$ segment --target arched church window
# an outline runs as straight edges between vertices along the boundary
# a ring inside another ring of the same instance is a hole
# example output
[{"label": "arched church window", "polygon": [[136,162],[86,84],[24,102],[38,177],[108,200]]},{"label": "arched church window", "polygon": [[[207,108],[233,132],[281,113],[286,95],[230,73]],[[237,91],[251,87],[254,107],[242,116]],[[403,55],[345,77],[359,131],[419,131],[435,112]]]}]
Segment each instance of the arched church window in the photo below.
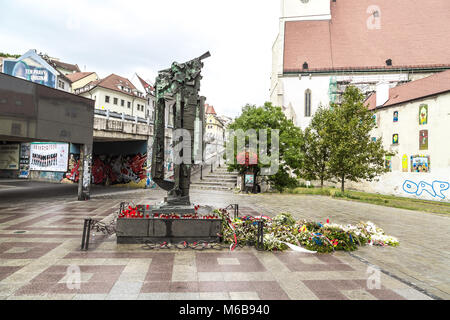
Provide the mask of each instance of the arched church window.
[{"label": "arched church window", "polygon": [[305,92],[305,117],[311,117],[311,90],[309,89],[308,88]]}]

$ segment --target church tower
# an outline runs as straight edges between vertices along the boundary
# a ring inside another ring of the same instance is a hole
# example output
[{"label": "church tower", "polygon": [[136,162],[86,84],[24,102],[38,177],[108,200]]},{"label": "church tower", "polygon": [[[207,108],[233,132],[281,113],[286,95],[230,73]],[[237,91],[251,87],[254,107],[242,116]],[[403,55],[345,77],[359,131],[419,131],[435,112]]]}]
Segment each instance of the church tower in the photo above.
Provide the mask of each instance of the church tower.
[{"label": "church tower", "polygon": [[327,20],[331,19],[330,4],[331,0],[281,0],[281,20],[290,21],[313,20]]},{"label": "church tower", "polygon": [[274,105],[285,107],[283,101],[283,84],[280,78],[283,73],[284,40],[285,27],[285,23],[289,21],[323,20],[331,20],[331,1],[335,0],[280,0],[280,18],[279,33],[273,45],[272,51],[272,72],[271,79],[270,100]]}]

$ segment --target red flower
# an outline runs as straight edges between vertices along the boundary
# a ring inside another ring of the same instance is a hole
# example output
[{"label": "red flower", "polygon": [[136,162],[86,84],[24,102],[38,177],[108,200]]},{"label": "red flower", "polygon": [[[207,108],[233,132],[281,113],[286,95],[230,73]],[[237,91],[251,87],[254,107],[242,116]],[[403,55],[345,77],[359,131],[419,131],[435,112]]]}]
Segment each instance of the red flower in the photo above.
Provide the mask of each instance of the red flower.
[{"label": "red flower", "polygon": [[327,219],[327,223],[331,222],[329,221],[331,220]]}]

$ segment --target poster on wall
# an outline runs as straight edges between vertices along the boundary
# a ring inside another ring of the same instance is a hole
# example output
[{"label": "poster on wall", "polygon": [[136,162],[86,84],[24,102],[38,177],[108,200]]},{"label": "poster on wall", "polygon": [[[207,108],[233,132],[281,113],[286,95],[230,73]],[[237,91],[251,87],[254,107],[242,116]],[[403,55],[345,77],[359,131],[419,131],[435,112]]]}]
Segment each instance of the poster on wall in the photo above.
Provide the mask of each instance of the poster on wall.
[{"label": "poster on wall", "polygon": [[414,155],[416,156],[411,156],[411,172],[426,172],[424,173],[430,172],[430,156],[418,155]]},{"label": "poster on wall", "polygon": [[19,168],[19,157],[20,145],[18,144],[7,144],[5,145],[0,145],[0,169],[7,170],[18,170]]},{"label": "poster on wall", "polygon": [[19,170],[19,178],[27,178],[29,177],[30,163],[30,143],[22,143],[20,147],[20,151]]},{"label": "poster on wall", "polygon": [[246,176],[245,177],[244,182],[246,187],[252,187],[254,184],[254,174],[252,173],[248,173],[244,175]]},{"label": "poster on wall", "polygon": [[426,125],[428,122],[428,105],[424,104],[423,104],[419,106],[419,124],[422,125]]},{"label": "poster on wall", "polygon": [[45,171],[66,172],[68,169],[68,162],[69,144],[65,143],[32,143],[30,150],[30,170],[39,171]]},{"label": "poster on wall", "polygon": [[420,150],[428,150],[428,130],[421,130],[419,136],[419,146]]}]

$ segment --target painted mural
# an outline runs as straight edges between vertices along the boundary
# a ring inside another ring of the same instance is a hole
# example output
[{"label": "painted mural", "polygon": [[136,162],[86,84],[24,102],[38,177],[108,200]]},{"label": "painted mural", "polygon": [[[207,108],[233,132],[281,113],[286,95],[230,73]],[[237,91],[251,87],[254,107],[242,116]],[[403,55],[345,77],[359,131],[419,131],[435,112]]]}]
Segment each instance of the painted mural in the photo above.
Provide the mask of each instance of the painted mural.
[{"label": "painted mural", "polygon": [[428,150],[428,130],[421,130],[419,134],[419,149],[422,150]]},{"label": "painted mural", "polygon": [[402,158],[402,172],[408,172],[408,155],[406,154],[404,154]]},{"label": "painted mural", "polygon": [[430,172],[430,156],[418,155],[414,155],[416,156],[411,156],[411,172],[423,172],[427,173]]},{"label": "painted mural", "polygon": [[428,124],[428,105],[424,104],[423,104],[419,106],[419,123],[420,125],[424,125]]},{"label": "painted mural", "polygon": [[393,114],[393,122],[398,122],[398,111],[395,111]]},{"label": "painted mural", "polygon": [[391,173],[392,171],[392,157],[390,156],[386,156],[385,161],[385,168],[389,170]]},{"label": "painted mural", "polygon": [[398,134],[394,134],[393,137],[392,142],[395,146],[396,145],[399,143],[399,136]]},{"label": "painted mural", "polygon": [[70,182],[78,183],[79,179],[79,170],[81,163],[79,154],[70,154],[68,166],[68,171],[65,175],[65,180],[72,181]]}]

